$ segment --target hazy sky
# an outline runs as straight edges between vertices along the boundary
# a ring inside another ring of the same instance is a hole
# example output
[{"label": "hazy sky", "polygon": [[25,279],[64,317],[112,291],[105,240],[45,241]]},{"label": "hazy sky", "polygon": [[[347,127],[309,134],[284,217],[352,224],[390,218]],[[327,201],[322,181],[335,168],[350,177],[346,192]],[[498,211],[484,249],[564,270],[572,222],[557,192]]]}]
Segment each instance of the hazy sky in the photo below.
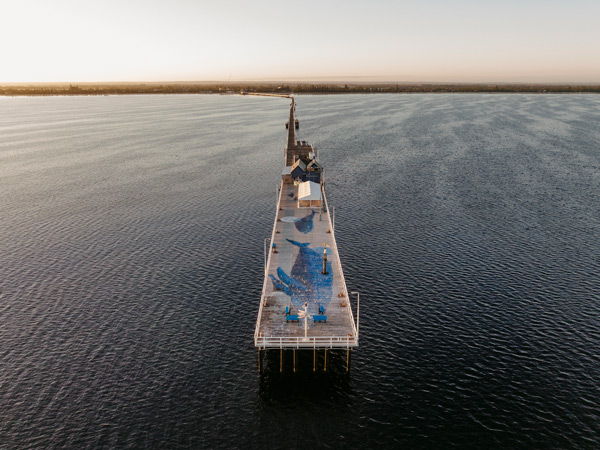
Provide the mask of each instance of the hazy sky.
[{"label": "hazy sky", "polygon": [[331,0],[245,0],[3,0],[0,4],[1,26],[0,82],[91,81],[171,81],[297,79],[344,79],[410,81],[600,82],[600,0],[508,0],[504,1],[468,0],[395,0],[345,1]]}]

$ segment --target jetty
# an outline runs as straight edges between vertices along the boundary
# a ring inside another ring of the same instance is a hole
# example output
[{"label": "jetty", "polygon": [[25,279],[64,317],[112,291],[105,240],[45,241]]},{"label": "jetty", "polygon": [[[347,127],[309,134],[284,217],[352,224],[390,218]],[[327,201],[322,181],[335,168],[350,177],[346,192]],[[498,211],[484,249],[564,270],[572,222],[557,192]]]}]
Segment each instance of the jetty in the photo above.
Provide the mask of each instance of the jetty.
[{"label": "jetty", "polygon": [[[298,140],[296,134],[300,122],[295,118],[295,99],[291,96],[285,96],[291,99],[291,103],[287,127],[287,142],[284,152],[284,165],[278,190],[278,198],[273,229],[269,245],[265,245],[265,273],[254,337],[255,345],[258,349],[258,366],[261,371],[261,351],[279,350],[279,370],[283,370],[284,352],[292,354],[294,373],[296,369],[296,351],[313,351],[313,371],[317,369],[317,353],[323,351],[324,370],[327,371],[327,351],[341,350],[346,352],[346,371],[350,365],[350,351],[358,346],[360,296],[358,292],[348,292],[336,243],[334,224],[326,198],[323,168],[317,159],[317,150],[305,141]],[[356,322],[351,305],[351,297],[356,300]]]}]

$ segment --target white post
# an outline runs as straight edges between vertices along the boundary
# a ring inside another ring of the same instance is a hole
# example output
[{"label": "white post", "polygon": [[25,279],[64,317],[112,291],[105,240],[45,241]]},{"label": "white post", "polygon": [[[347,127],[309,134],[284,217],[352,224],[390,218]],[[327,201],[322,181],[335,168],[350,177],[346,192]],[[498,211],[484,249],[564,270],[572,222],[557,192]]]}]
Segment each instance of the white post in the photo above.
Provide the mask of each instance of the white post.
[{"label": "white post", "polygon": [[332,221],[332,226],[334,232],[335,230],[335,206],[331,207],[333,208]]},{"label": "white post", "polygon": [[267,248],[266,243],[268,239],[269,238],[265,238],[264,241],[264,267],[265,277],[267,274]]},{"label": "white post", "polygon": [[360,294],[361,293],[357,292],[357,325],[356,323],[357,329],[357,338],[358,340],[359,328],[359,314],[360,298]]},{"label": "white post", "polygon": [[321,221],[321,214],[323,210],[324,202],[323,185],[323,181],[322,179],[320,185],[321,203],[319,207],[319,221]]},{"label": "white post", "polygon": [[357,336],[358,338],[359,326],[359,311],[360,299],[360,295],[358,291],[351,291],[351,294],[356,294],[357,296],[357,313],[356,324]]},{"label": "white post", "polygon": [[305,303],[304,308],[304,322],[305,338],[305,342],[307,339],[307,303]]}]

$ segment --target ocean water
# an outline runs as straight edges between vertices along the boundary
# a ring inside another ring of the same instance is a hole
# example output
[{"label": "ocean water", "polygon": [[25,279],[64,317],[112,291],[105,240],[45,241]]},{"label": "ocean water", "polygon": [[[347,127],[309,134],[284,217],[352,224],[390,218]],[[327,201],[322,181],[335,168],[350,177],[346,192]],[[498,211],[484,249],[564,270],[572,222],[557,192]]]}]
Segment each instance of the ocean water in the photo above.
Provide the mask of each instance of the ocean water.
[{"label": "ocean water", "polygon": [[361,291],[360,347],[352,356],[350,374],[345,374],[345,355],[330,355],[327,372],[312,373],[312,355],[301,355],[297,373],[275,371],[279,355],[268,355],[264,374],[259,376],[253,334],[262,284],[263,240],[271,233],[289,102],[283,99],[230,96],[147,96],[0,98],[0,448],[216,448],[599,448],[600,440],[600,97],[595,95],[416,95],[299,96],[300,137],[316,145],[326,172],[328,201],[336,207],[336,235],[349,289]]}]

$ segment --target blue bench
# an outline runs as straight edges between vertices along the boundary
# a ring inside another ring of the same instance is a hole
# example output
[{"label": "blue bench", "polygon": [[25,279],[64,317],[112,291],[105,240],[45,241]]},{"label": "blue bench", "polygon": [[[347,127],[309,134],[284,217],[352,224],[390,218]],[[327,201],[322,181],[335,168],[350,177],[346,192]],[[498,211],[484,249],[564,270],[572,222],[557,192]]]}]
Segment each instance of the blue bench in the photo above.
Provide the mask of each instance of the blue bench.
[{"label": "blue bench", "polygon": [[287,316],[286,314],[286,321],[299,321],[299,315],[292,315],[288,314]]},{"label": "blue bench", "polygon": [[327,321],[327,317],[328,316],[319,314],[320,315],[313,315],[313,318],[314,322],[325,322]]},{"label": "blue bench", "polygon": [[325,308],[321,305],[319,305],[319,312],[320,314],[324,314],[325,312]]}]

